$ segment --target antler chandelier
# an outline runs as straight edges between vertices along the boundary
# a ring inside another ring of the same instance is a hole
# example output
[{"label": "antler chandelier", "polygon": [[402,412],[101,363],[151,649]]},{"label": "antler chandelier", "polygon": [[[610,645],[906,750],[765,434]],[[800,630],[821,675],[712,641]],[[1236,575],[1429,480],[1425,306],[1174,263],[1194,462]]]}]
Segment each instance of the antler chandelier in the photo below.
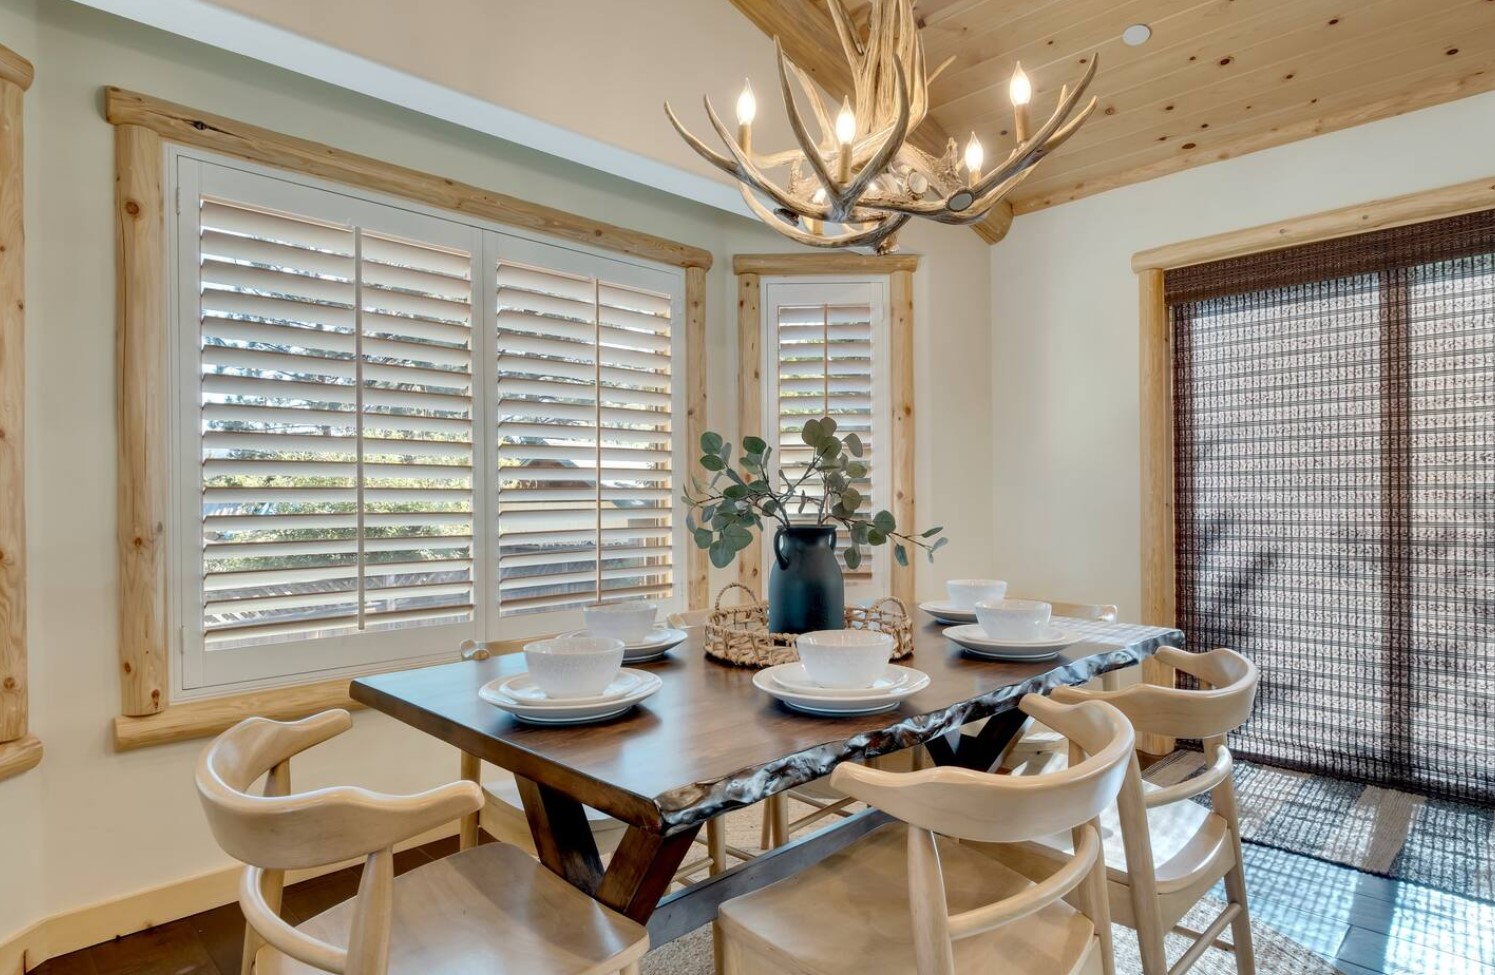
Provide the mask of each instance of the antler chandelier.
[{"label": "antler chandelier", "polygon": [[[840,0],[827,0],[851,73],[854,93],[845,99],[833,123],[820,91],[805,72],[786,57],[779,39],[775,37],[782,97],[799,148],[766,155],[754,153],[750,136],[757,103],[748,83],[736,103],[738,125],[735,139],[707,98],[703,99],[708,119],[727,149],[727,156],[711,148],[685,128],[667,102],[664,108],[677,132],[703,159],[737,179],[744,200],[756,215],[784,236],[806,245],[833,248],[866,246],[882,254],[896,249],[896,233],[914,216],[957,225],[977,223],[1087,120],[1096,106],[1095,98],[1076,110],[1096,71],[1095,55],[1073,91],[1065,85],[1052,116],[1034,131],[1029,125],[1030,82],[1018,64],[1010,84],[1016,146],[999,166],[983,172],[983,148],[973,132],[962,157],[953,138],[942,156],[933,156],[907,141],[928,113],[928,86],[954,59],[926,73],[923,45],[912,13],[912,0],[873,0],[867,38],[860,38]],[[819,140],[811,136],[792,89],[791,75],[796,79],[819,125]],[[777,183],[766,173],[787,168],[787,179]]]}]

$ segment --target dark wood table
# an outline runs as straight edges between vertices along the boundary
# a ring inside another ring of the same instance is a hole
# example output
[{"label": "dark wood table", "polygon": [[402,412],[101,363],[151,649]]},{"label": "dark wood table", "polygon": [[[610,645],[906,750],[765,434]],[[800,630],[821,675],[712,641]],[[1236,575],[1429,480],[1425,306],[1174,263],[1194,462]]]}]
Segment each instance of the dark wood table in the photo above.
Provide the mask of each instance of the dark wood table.
[{"label": "dark wood table", "polygon": [[[663,943],[711,920],[723,900],[771,883],[834,852],[886,819],[872,810],[664,897],[674,874],[705,821],[829,774],[841,762],[870,758],[923,744],[937,763],[988,770],[1023,723],[1016,704],[1023,695],[1081,683],[1138,661],[1164,645],[1182,645],[1176,629],[1063,620],[1084,637],[1055,660],[1036,664],[997,663],[968,658],[931,623],[916,626],[914,655],[900,662],[927,672],[931,683],[892,712],[860,717],[822,718],[796,714],[752,686],[753,671],[706,660],[699,642],[691,640],[657,663],[640,665],[663,678],[663,689],[624,717],[593,725],[555,727],[527,726],[477,697],[483,683],[525,670],[521,653],[361,678],[351,685],[351,697],[515,774],[538,853],[547,867],[607,905],[649,926],[654,943]],[[586,820],[583,803],[623,821],[630,826],[605,870]],[[979,735],[960,735],[962,725],[990,718]]]}]

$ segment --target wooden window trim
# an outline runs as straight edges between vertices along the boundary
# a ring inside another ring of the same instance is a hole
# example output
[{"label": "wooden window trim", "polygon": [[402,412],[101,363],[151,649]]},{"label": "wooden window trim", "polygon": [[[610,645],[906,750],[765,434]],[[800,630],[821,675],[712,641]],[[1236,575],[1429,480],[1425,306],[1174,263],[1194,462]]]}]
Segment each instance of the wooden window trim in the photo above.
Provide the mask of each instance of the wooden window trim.
[{"label": "wooden window trim", "polygon": [[[1495,177],[1367,203],[1146,250],[1134,255],[1132,265],[1139,278],[1140,363],[1141,583],[1143,623],[1164,626],[1176,626],[1176,529],[1174,505],[1174,420],[1172,378],[1171,332],[1164,290],[1164,274],[1168,270],[1495,208]],[[1175,673],[1151,659],[1143,663],[1144,679],[1171,687]],[[1152,754],[1165,754],[1175,747],[1172,739],[1147,734],[1138,738],[1138,748]]]},{"label": "wooden window trim", "polygon": [[[113,726],[115,749],[122,750],[213,735],[253,713],[289,720],[330,707],[357,707],[347,696],[347,679],[327,680],[175,704],[170,704],[165,542],[167,501],[165,364],[167,335],[164,143],[186,145],[408,199],[438,208],[684,269],[687,361],[687,437],[696,443],[706,426],[706,274],[714,260],[707,250],[601,222],[454,181],[112,87],[105,90],[105,116],[115,129],[117,280],[119,637],[121,712]],[[704,552],[692,551],[685,571],[690,605],[704,604],[710,580]],[[499,651],[518,649],[524,640],[494,644]]]},{"label": "wooden window trim", "polygon": [[24,96],[34,77],[32,65],[13,51],[0,46],[0,781],[37,766],[42,757],[42,744],[29,730],[29,688],[27,668],[27,584],[25,480],[25,397]]},{"label": "wooden window trim", "polygon": [[[761,286],[763,276],[808,276],[833,274],[886,275],[889,280],[889,370],[892,429],[891,509],[900,526],[916,524],[915,475],[913,275],[918,265],[918,255],[871,256],[852,253],[822,254],[736,254],[732,265],[738,282],[738,431],[761,430],[763,424]],[[760,535],[738,556],[736,580],[762,596],[762,543]],[[891,565],[891,594],[911,608],[915,597],[915,566],[899,566],[894,561]]]}]

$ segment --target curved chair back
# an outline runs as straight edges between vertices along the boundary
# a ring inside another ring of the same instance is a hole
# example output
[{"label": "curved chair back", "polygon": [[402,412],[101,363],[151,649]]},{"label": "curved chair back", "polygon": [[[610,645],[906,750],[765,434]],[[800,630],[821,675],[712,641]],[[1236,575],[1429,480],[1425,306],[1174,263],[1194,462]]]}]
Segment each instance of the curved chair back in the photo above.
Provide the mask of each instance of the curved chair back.
[{"label": "curved chair back", "polygon": [[[391,796],[351,787],[333,787],[297,794],[290,789],[289,760],[293,756],[350,728],[352,719],[346,710],[332,710],[292,723],[251,716],[225,732],[205,748],[196,767],[196,786],[214,836],[226,852],[248,865],[239,897],[247,925],[243,972],[252,972],[257,953],[264,943],[314,968],[343,975],[383,975],[387,971],[393,888],[393,845],[481,809],[484,800],[478,783],[460,781],[413,796]],[[347,948],[330,944],[298,931],[278,915],[285,870],[328,865],[359,857],[366,858]],[[254,795],[248,790],[262,775],[267,777],[263,795]]]},{"label": "curved chair back", "polygon": [[1250,717],[1259,681],[1259,671],[1256,665],[1236,651],[1221,648],[1202,654],[1193,654],[1167,646],[1156,653],[1159,662],[1195,677],[1203,686],[1198,690],[1186,690],[1147,684],[1137,684],[1118,691],[1094,691],[1060,687],[1052,695],[1054,700],[1062,702],[1103,701],[1114,706],[1124,713],[1138,733],[1148,733],[1177,738],[1207,739],[1221,737],[1243,725]]},{"label": "curved chair back", "polygon": [[[352,719],[346,710],[333,710],[295,722],[280,722],[258,717],[249,718],[223,733],[204,750],[197,765],[196,784],[213,833],[223,850],[244,863],[268,869],[294,869],[322,866],[370,854],[481,808],[481,789],[474,783],[455,783],[413,796],[389,796],[354,787],[327,788],[300,794],[289,794],[288,772],[277,770],[293,756],[350,728]],[[266,795],[253,795],[247,790],[259,777],[271,773]]]},{"label": "curved chair back", "polygon": [[1108,705],[1092,703],[1065,706],[1041,695],[1027,695],[1020,703],[1021,709],[1068,737],[1085,755],[1084,759],[1057,773],[1029,777],[1001,776],[958,768],[942,767],[907,773],[885,772],[854,764],[839,764],[830,780],[833,787],[913,825],[948,836],[981,842],[1009,843],[1035,839],[1094,820],[1114,801],[1134,746],[1134,733],[1122,714]]}]

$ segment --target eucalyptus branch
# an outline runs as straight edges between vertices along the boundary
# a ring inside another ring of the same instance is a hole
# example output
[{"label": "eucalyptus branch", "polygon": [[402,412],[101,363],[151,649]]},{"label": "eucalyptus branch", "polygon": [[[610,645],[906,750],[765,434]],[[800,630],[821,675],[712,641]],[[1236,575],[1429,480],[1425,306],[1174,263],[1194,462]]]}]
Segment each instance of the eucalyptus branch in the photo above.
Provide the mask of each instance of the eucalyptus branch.
[{"label": "eucalyptus branch", "polygon": [[[735,465],[733,445],[714,432],[702,434],[699,466],[712,476],[705,487],[695,478],[682,497],[689,509],[686,523],[698,547],[708,550],[713,565],[723,569],[753,541],[752,528],[763,530],[765,517],[773,520],[784,530],[797,524],[791,505],[800,513],[812,505],[814,525],[838,524],[850,542],[842,551],[847,568],[856,569],[864,557],[864,547],[892,544],[895,560],[906,567],[910,545],[925,552],[929,558],[948,541],[937,527],[916,534],[900,530],[892,513],[883,509],[868,517],[860,513],[868,499],[856,487],[869,475],[861,439],[854,431],[838,437],[834,418],[808,419],[801,432],[802,441],[813,451],[810,459],[795,479],[772,463],[773,449],[761,437],[745,437]],[[818,478],[818,497],[804,486]],[[783,488],[774,487],[775,475]]]}]

